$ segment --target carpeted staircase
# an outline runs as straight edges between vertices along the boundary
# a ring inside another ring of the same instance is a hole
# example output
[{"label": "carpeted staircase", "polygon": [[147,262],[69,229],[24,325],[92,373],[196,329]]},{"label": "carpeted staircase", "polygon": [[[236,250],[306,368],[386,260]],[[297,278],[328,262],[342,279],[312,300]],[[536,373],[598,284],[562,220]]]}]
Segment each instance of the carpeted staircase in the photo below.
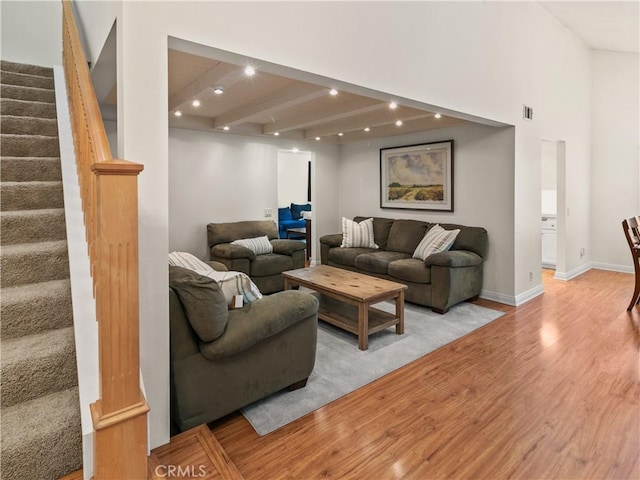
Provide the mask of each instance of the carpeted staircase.
[{"label": "carpeted staircase", "polygon": [[0,65],[0,175],[1,209],[0,252],[1,276],[0,283],[1,433],[2,437],[1,458],[2,479],[53,480],[82,467],[80,412],[78,396],[74,337],[61,174],[52,69],[2,61]]}]

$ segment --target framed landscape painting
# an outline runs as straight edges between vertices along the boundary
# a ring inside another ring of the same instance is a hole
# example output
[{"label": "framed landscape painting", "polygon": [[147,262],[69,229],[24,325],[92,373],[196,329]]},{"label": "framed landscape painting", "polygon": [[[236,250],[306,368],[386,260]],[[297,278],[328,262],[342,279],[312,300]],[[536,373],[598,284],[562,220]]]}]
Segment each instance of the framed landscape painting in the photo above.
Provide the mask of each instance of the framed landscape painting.
[{"label": "framed landscape painting", "polygon": [[413,209],[447,211],[453,212],[453,140],[399,147],[380,149],[380,179],[381,208]]}]

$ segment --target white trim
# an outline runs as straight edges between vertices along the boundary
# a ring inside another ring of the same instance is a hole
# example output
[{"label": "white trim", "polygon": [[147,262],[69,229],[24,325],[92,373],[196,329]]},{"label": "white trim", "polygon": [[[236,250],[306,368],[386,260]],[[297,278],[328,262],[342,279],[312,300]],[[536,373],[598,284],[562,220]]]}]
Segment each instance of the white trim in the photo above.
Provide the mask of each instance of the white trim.
[{"label": "white trim", "polygon": [[481,298],[492,301],[512,306],[516,306],[516,299],[514,296],[486,290],[482,290],[479,296]]},{"label": "white trim", "polygon": [[520,294],[516,295],[515,300],[515,306],[519,306],[529,301],[538,296],[542,295],[544,292],[543,286],[540,284]]},{"label": "white trim", "polygon": [[633,274],[634,270],[632,266],[628,265],[621,265],[605,263],[595,262],[591,262],[591,268],[609,271],[625,273]]},{"label": "white trim", "polygon": [[567,272],[559,272],[556,270],[554,277],[556,280],[567,281],[572,279],[586,272],[592,268],[590,263],[586,263],[571,270]]},{"label": "white trim", "polygon": [[83,448],[83,474],[85,479],[90,478],[93,472],[93,425],[90,410],[90,404],[99,398],[98,335],[95,301],[93,297],[93,284],[90,274],[90,267],[80,192],[78,181],[63,67],[54,65],[55,92],[63,187],[65,217],[71,286],[77,368],[78,376]]}]

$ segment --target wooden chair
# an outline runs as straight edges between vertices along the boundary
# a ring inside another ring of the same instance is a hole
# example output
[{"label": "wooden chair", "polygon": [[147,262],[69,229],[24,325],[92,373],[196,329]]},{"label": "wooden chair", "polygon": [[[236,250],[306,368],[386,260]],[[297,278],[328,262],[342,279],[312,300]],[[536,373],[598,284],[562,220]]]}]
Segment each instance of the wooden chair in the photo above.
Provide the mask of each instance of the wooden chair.
[{"label": "wooden chair", "polygon": [[622,226],[633,258],[635,274],[635,287],[632,299],[627,309],[629,311],[640,302],[640,216],[635,216],[622,221]]}]

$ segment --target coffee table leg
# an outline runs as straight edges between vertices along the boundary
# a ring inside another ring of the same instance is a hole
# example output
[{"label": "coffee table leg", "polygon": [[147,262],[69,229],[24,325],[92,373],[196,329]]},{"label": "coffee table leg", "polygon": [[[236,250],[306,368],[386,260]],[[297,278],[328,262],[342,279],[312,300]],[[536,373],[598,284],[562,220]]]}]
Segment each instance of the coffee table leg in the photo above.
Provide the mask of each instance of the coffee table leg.
[{"label": "coffee table leg", "polygon": [[291,285],[288,278],[285,277],[284,282],[284,290],[288,290],[291,289]]},{"label": "coffee table leg", "polygon": [[358,322],[359,332],[358,336],[359,348],[361,350],[368,350],[368,305],[365,303],[358,303]]},{"label": "coffee table leg", "polygon": [[404,334],[404,291],[401,291],[396,299],[396,316],[399,320],[399,322],[396,326],[396,334]]}]

